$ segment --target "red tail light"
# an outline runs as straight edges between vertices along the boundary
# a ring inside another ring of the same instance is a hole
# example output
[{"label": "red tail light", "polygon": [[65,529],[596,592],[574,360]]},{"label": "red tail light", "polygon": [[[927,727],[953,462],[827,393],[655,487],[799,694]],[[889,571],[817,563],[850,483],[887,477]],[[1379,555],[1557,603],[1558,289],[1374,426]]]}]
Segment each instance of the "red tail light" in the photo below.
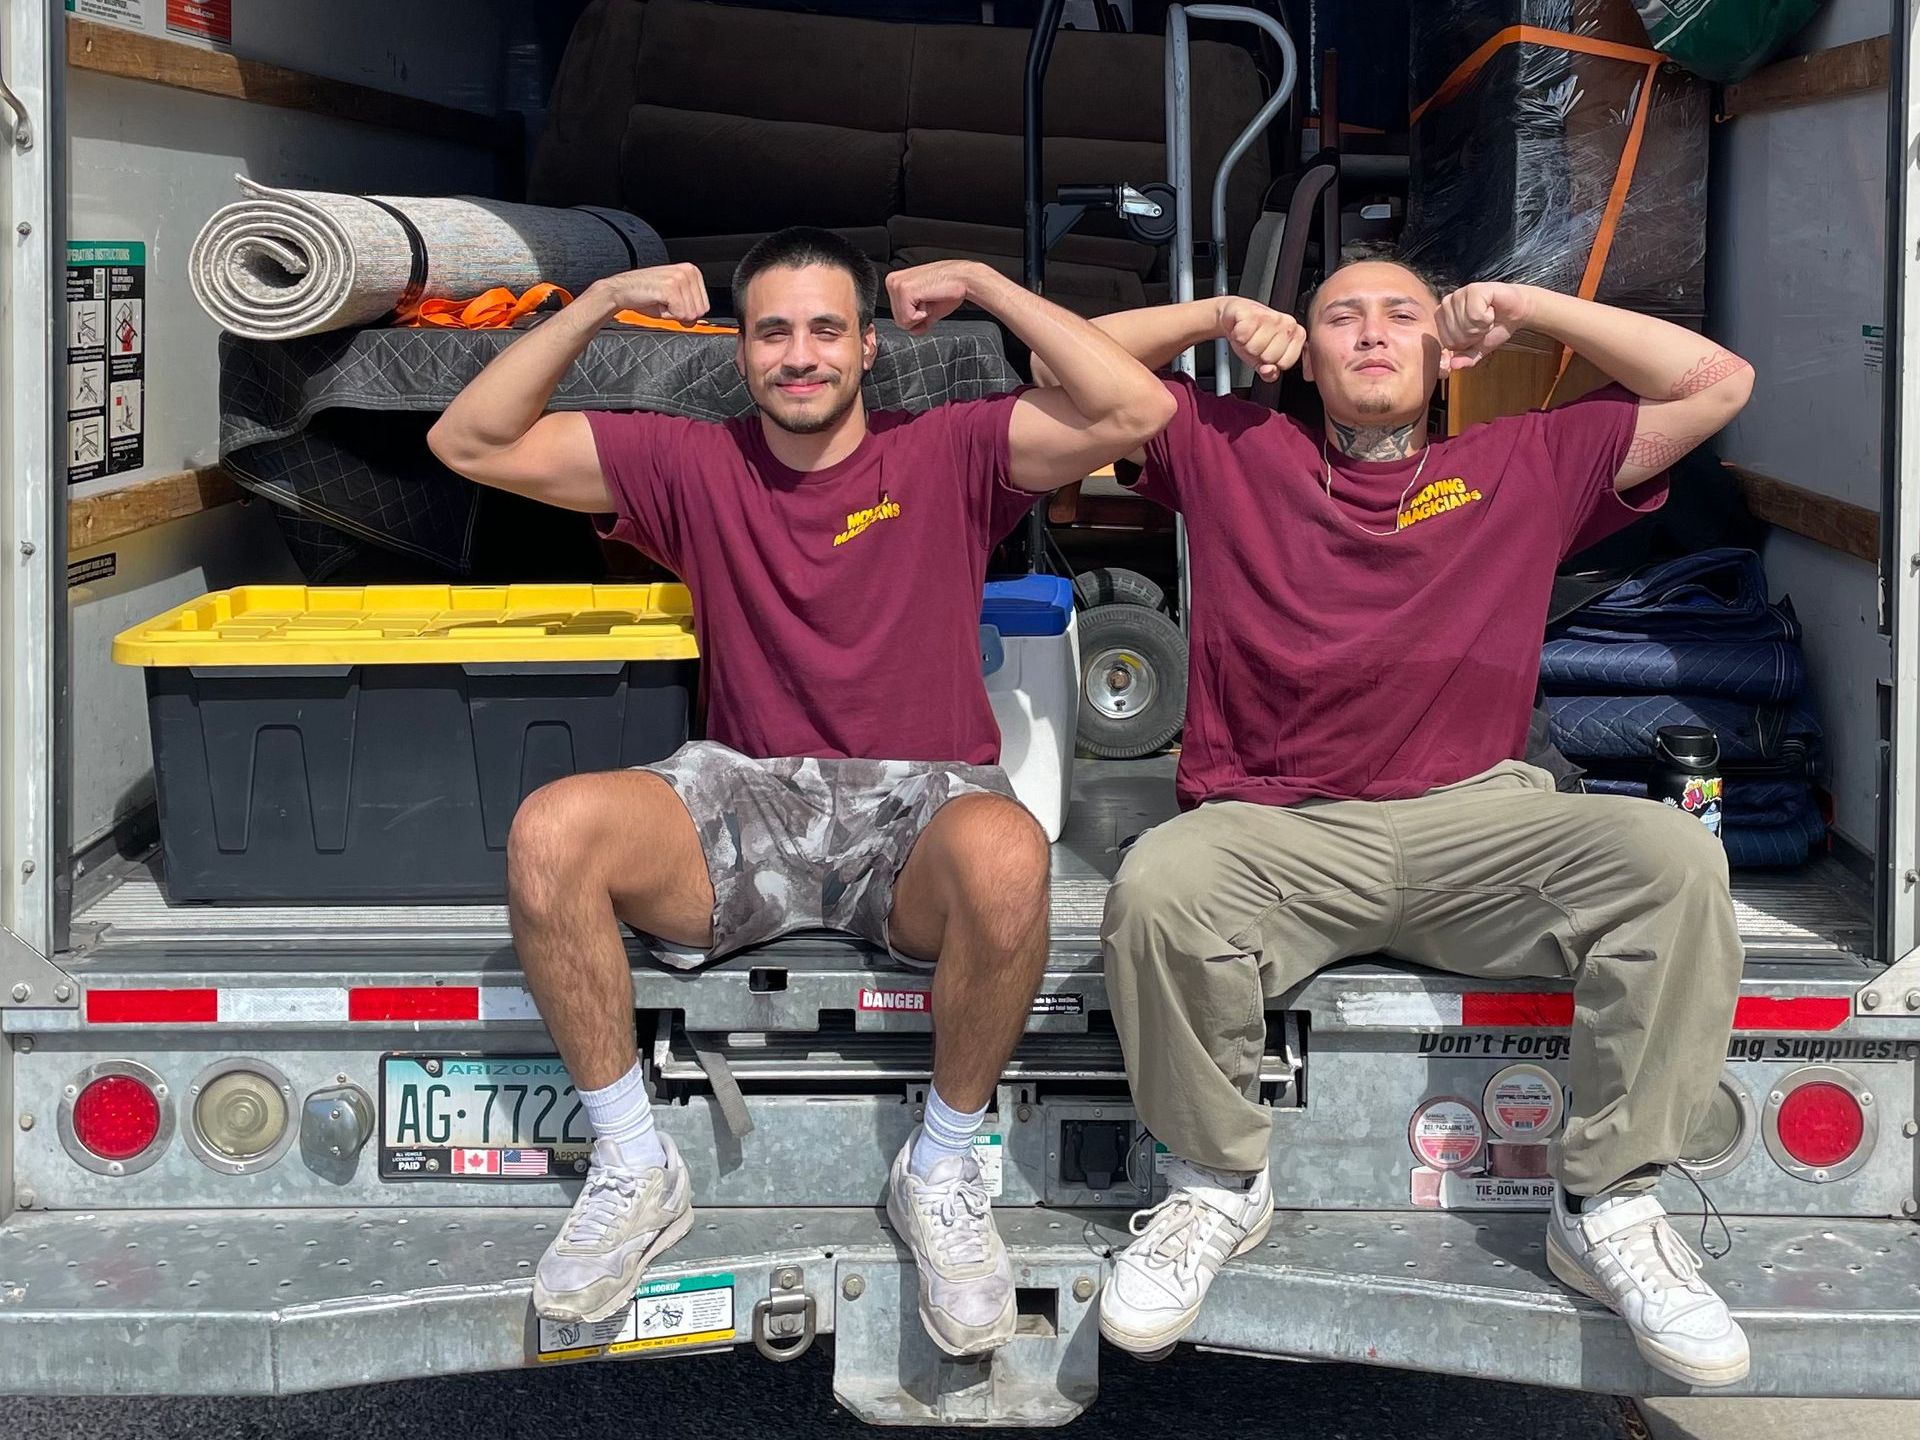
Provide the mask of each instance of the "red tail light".
[{"label": "red tail light", "polygon": [[106,1075],[87,1084],[74,1101],[72,1124],[75,1137],[86,1150],[105,1160],[127,1160],[145,1151],[159,1136],[162,1115],[160,1101],[151,1088],[133,1075]]},{"label": "red tail light", "polygon": [[1785,1097],[1778,1111],[1778,1134],[1782,1148],[1803,1165],[1829,1169],[1852,1156],[1864,1138],[1865,1124],[1861,1106],[1850,1092],[1831,1082],[1814,1082],[1800,1086]]},{"label": "red tail light", "polygon": [[1765,1141],[1776,1163],[1798,1178],[1818,1184],[1838,1180],[1858,1171],[1872,1155],[1877,1132],[1876,1107],[1872,1093],[1852,1072],[1835,1065],[1804,1066],[1779,1080],[1769,1096],[1764,1123]]}]

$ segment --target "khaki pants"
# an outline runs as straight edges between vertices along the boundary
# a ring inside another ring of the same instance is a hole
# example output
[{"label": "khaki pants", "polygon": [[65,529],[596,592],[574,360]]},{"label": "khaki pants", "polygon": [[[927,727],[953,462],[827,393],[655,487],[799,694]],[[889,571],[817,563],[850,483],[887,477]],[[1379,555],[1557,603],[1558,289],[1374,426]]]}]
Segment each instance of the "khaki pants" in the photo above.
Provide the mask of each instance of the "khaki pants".
[{"label": "khaki pants", "polygon": [[1722,846],[1695,818],[1643,799],[1557,794],[1546,771],[1510,761],[1481,776],[1404,802],[1317,801],[1286,809],[1239,802],[1211,803],[1148,831],[1129,851],[1109,896],[1103,932],[1108,989],[1138,1110],[1145,1125],[1178,1156],[1207,1166],[1248,1172],[1267,1164],[1272,1112],[1256,1100],[1266,1003],[1335,961],[1378,953],[1475,978],[1571,977],[1574,983],[1569,1118],[1551,1153],[1554,1174],[1580,1195],[1650,1188],[1703,1116],[1721,1072],[1743,961]]}]

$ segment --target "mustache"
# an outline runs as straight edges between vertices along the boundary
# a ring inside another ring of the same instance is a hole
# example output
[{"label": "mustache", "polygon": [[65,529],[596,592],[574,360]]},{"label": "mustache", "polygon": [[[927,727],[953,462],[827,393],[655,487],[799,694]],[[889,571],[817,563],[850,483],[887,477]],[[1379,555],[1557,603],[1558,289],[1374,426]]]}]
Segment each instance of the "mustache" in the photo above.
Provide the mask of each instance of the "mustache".
[{"label": "mustache", "polygon": [[836,383],[844,377],[842,371],[817,367],[805,370],[793,370],[784,367],[766,375],[766,383],[772,384],[791,383]]}]

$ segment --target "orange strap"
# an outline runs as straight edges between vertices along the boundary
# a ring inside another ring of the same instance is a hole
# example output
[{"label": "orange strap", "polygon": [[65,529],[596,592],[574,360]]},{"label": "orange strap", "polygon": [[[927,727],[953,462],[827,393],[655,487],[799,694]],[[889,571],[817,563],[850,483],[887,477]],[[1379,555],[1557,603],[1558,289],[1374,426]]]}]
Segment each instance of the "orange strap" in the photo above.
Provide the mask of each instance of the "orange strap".
[{"label": "orange strap", "polygon": [[[400,323],[411,326],[464,329],[494,329],[510,327],[520,319],[546,305],[556,295],[562,306],[572,303],[574,296],[553,283],[541,282],[517,296],[507,287],[495,287],[468,301],[445,299],[422,300]],[[621,310],[613,317],[620,323],[638,327],[704,335],[738,334],[736,327],[699,323],[688,325],[666,319],[656,319],[632,310]]]},{"label": "orange strap", "polygon": [[670,319],[650,317],[632,310],[623,310],[616,313],[615,318],[618,322],[632,326],[683,333],[703,335],[736,335],[740,333],[738,327],[700,322],[685,324]]},{"label": "orange strap", "polygon": [[[1409,124],[1416,124],[1428,110],[1456,98],[1498,51],[1513,43],[1530,43],[1642,65],[1646,71],[1611,189],[1601,216],[1577,292],[1579,298],[1591,300],[1596,296],[1631,186],[1646,130],[1655,82],[1666,57],[1650,49],[1527,25],[1514,25],[1498,31],[1455,68],[1433,95],[1412,110]],[[1574,358],[1571,349],[1562,345],[1559,365],[1545,401],[1550,402]]]},{"label": "orange strap", "polygon": [[438,298],[421,300],[403,323],[416,326],[465,329],[492,329],[509,327],[517,320],[541,307],[550,297],[558,295],[562,304],[570,303],[573,296],[556,285],[541,282],[518,297],[507,287],[495,287],[468,301]]},{"label": "orange strap", "polygon": [[1456,67],[1433,95],[1412,110],[1409,124],[1416,124],[1427,110],[1455,99],[1496,53],[1510,44],[1530,43],[1646,65],[1650,69],[1666,62],[1666,57],[1654,50],[1528,25],[1514,25],[1498,31]]}]

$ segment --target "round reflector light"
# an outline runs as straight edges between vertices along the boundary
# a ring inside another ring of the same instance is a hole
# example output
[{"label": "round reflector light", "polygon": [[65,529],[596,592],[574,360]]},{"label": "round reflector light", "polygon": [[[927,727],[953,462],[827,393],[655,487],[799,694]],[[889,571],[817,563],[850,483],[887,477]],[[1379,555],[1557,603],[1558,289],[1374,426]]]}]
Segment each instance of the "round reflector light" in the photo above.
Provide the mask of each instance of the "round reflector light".
[{"label": "round reflector light", "polygon": [[84,1087],[74,1101],[72,1122],[75,1138],[89,1152],[107,1161],[126,1161],[144,1152],[159,1137],[162,1115],[160,1101],[149,1086],[132,1075],[117,1074],[98,1077]]},{"label": "round reflector light", "polygon": [[1817,1184],[1843,1179],[1859,1170],[1872,1155],[1877,1132],[1876,1108],[1871,1091],[1850,1071],[1834,1065],[1804,1066],[1776,1082],[1769,1097],[1763,1126],[1768,1149],[1777,1163],[1795,1177]]},{"label": "round reflector light", "polygon": [[1680,1163],[1698,1179],[1709,1179],[1727,1173],[1741,1163],[1750,1152],[1759,1129],[1757,1108],[1745,1085],[1732,1073],[1724,1071],[1711,1101],[1681,1150]]},{"label": "round reflector light", "polygon": [[275,1065],[255,1057],[233,1057],[209,1065],[188,1089],[191,1105],[183,1137],[189,1149],[205,1164],[222,1174],[247,1174],[270,1167],[281,1159],[295,1138],[292,1083]]},{"label": "round reflector light", "polygon": [[1786,1096],[1778,1110],[1777,1127],[1780,1144],[1796,1161],[1809,1166],[1827,1169],[1849,1158],[1863,1141],[1865,1125],[1860,1103],[1846,1089],[1829,1082],[1813,1082],[1799,1087]]},{"label": "round reflector light", "polygon": [[235,1070],[219,1077],[205,1086],[195,1106],[194,1125],[211,1148],[233,1159],[251,1159],[269,1150],[285,1130],[289,1108],[276,1086],[261,1075]]}]

